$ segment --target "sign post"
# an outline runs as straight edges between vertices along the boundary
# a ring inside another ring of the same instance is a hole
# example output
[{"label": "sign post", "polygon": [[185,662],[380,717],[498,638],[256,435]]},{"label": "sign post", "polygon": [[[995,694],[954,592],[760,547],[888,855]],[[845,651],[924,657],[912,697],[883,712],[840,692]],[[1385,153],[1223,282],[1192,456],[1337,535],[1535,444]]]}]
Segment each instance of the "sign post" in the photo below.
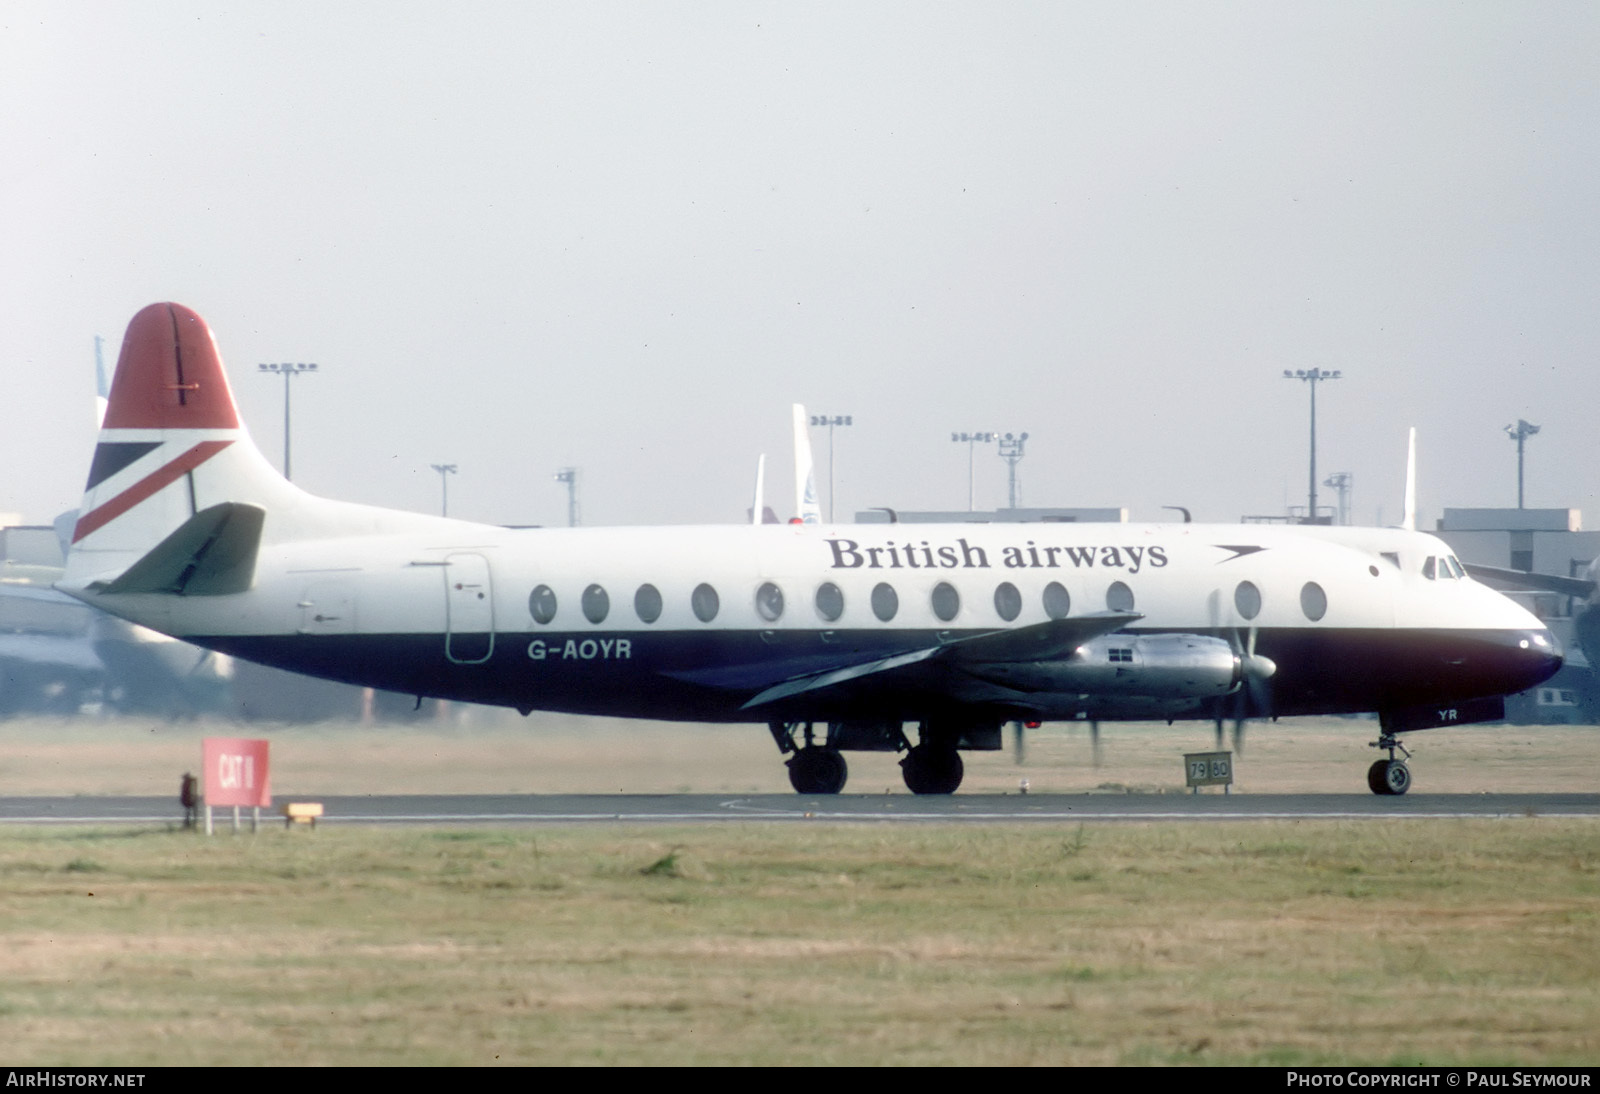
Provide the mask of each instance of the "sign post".
[{"label": "sign post", "polygon": [[1198,793],[1198,788],[1203,786],[1222,785],[1226,795],[1232,782],[1232,757],[1229,751],[1185,754],[1186,780],[1193,793]]},{"label": "sign post", "polygon": [[203,738],[203,783],[206,834],[213,834],[213,806],[233,806],[233,831],[239,831],[240,808],[246,806],[252,809],[252,832],[259,828],[260,809],[271,805],[268,753],[268,741],[263,739]]}]

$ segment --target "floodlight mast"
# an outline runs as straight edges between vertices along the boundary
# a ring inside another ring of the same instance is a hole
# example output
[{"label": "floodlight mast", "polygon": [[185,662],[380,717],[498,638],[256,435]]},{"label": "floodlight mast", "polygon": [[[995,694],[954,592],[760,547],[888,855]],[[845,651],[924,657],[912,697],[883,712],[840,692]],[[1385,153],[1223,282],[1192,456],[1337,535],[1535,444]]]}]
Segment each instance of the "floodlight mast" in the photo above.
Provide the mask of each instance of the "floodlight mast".
[{"label": "floodlight mast", "polygon": [[834,522],[834,427],[839,426],[851,426],[853,423],[851,415],[810,415],[810,423],[812,427],[823,426],[828,427],[829,447],[829,513],[828,520],[830,524]]},{"label": "floodlight mast", "polygon": [[448,476],[457,473],[457,464],[431,464],[432,469],[441,475],[441,516],[448,517]]},{"label": "floodlight mast", "polygon": [[1024,447],[1029,435],[1026,431],[1015,436],[1007,432],[999,441],[999,454],[1008,464],[1009,507],[1015,511],[1018,505],[1016,475],[1017,465],[1024,456]]},{"label": "floodlight mast", "polygon": [[1314,367],[1308,370],[1283,370],[1283,378],[1307,381],[1310,391],[1310,448],[1308,485],[1308,503],[1306,523],[1316,523],[1317,517],[1316,430],[1316,387],[1319,382],[1341,378],[1341,372],[1337,370],[1329,371]]},{"label": "floodlight mast", "polygon": [[282,374],[284,381],[284,421],[283,472],[285,479],[292,479],[291,468],[291,411],[290,382],[293,377],[307,373],[315,373],[319,367],[316,363],[259,363],[258,374]]},{"label": "floodlight mast", "polygon": [[992,443],[998,435],[992,431],[979,431],[977,432],[951,432],[951,438],[952,442],[969,444],[969,512],[974,511],[975,507],[974,497],[975,493],[974,452],[976,443]]},{"label": "floodlight mast", "polygon": [[1338,494],[1338,525],[1344,526],[1349,524],[1349,499],[1353,482],[1353,476],[1348,472],[1336,472],[1324,481],[1323,485],[1334,488]]},{"label": "floodlight mast", "polygon": [[1524,447],[1526,439],[1540,431],[1540,427],[1519,419],[1515,426],[1505,426],[1505,431],[1517,446],[1517,506],[1519,510],[1524,508]]},{"label": "floodlight mast", "polygon": [[568,492],[568,527],[576,527],[578,523],[578,506],[576,494],[576,480],[578,471],[577,467],[567,467],[559,470],[554,476],[555,480],[566,485]]}]

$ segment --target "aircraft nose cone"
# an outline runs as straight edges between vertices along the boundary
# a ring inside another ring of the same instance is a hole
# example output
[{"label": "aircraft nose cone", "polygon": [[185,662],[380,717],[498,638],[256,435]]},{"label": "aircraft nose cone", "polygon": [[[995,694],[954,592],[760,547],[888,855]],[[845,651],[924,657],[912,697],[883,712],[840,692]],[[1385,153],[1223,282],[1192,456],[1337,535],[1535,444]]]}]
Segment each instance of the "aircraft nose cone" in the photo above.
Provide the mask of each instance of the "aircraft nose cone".
[{"label": "aircraft nose cone", "polygon": [[1517,668],[1520,674],[1525,674],[1526,680],[1518,686],[1517,690],[1524,690],[1551,678],[1564,664],[1564,653],[1558,641],[1548,629],[1540,628],[1523,632],[1515,639],[1518,653]]}]

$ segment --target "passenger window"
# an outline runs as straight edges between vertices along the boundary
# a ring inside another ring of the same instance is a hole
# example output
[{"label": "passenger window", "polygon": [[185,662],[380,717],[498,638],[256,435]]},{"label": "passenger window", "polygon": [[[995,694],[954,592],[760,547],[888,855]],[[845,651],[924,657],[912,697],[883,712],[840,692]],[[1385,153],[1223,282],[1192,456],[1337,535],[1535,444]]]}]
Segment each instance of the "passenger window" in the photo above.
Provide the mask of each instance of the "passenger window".
[{"label": "passenger window", "polygon": [[592,584],[584,590],[581,599],[581,608],[584,615],[591,623],[599,624],[605,620],[609,611],[609,597],[605,590],[599,584]]},{"label": "passenger window", "polygon": [[1106,601],[1108,610],[1123,612],[1130,612],[1134,610],[1135,602],[1134,594],[1129,586],[1122,582],[1118,581],[1113,583],[1107,588]]},{"label": "passenger window", "polygon": [[1247,620],[1253,619],[1259,614],[1262,604],[1261,592],[1251,581],[1242,581],[1237,585],[1234,596],[1236,608],[1241,616]]},{"label": "passenger window", "polygon": [[549,624],[555,617],[557,610],[557,599],[552,589],[545,585],[539,585],[531,593],[529,599],[529,611],[535,621],[542,625]]},{"label": "passenger window", "polygon": [[1021,595],[1016,586],[1008,582],[1002,582],[995,590],[994,601],[997,614],[1006,622],[1014,621],[1020,614],[1022,606],[1022,600]]},{"label": "passenger window", "polygon": [[898,596],[892,586],[887,583],[880,583],[872,589],[870,599],[873,612],[880,621],[888,622],[894,618],[898,609]]},{"label": "passenger window", "polygon": [[717,616],[720,606],[720,599],[715,589],[710,584],[702,583],[695,587],[691,595],[691,607],[696,617],[703,622],[710,622]]},{"label": "passenger window", "polygon": [[654,622],[660,617],[663,606],[663,600],[659,591],[652,584],[642,584],[636,592],[634,600],[635,611],[641,621],[648,624]]},{"label": "passenger window", "polygon": [[960,600],[957,590],[948,582],[940,582],[933,590],[931,596],[931,605],[936,616],[942,621],[948,622],[953,620],[959,612]]},{"label": "passenger window", "polygon": [[1069,593],[1060,582],[1050,582],[1043,591],[1043,607],[1048,618],[1054,620],[1066,618],[1070,612],[1071,600]]},{"label": "passenger window", "polygon": [[775,622],[782,616],[784,608],[784,597],[782,591],[775,583],[765,582],[758,589],[756,593],[756,605],[758,613],[763,619],[769,622]]},{"label": "passenger window", "polygon": [[815,605],[817,613],[824,621],[835,622],[841,617],[844,609],[844,600],[842,592],[838,586],[830,582],[826,582],[818,587],[815,596]]},{"label": "passenger window", "polygon": [[1310,621],[1320,621],[1324,616],[1328,606],[1327,598],[1323,589],[1316,582],[1308,582],[1302,588],[1300,598],[1303,612]]}]

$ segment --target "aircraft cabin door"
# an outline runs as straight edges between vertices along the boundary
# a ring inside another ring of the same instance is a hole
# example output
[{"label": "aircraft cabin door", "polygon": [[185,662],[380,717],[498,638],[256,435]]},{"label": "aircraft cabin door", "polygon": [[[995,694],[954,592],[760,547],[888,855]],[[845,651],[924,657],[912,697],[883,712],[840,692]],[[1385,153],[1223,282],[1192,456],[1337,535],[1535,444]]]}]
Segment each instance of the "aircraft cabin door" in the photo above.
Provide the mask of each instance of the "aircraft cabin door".
[{"label": "aircraft cabin door", "polygon": [[488,559],[476,553],[457,553],[447,556],[445,569],[447,618],[445,642],[447,659],[455,663],[474,664],[486,662],[494,650],[494,630],[492,587]]}]

